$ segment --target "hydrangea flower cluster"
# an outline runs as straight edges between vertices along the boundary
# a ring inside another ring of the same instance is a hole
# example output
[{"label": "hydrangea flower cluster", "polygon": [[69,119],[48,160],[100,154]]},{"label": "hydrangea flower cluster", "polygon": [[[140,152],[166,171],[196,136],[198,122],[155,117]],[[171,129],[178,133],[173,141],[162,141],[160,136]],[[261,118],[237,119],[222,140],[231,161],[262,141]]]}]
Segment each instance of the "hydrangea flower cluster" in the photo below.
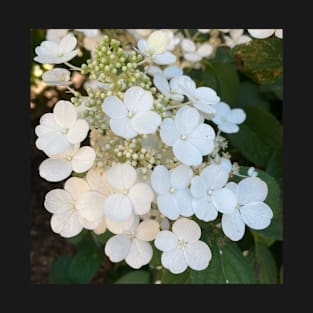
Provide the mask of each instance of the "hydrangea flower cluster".
[{"label": "hydrangea flower cluster", "polygon": [[[124,261],[131,267],[137,269],[150,263],[155,249],[160,249],[162,266],[175,274],[182,273],[188,267],[199,272],[209,266],[212,256],[209,244],[201,239],[201,229],[198,222],[210,223],[221,218],[221,227],[226,237],[234,241],[240,240],[244,235],[246,226],[255,229],[264,229],[269,225],[273,216],[271,208],[264,202],[268,193],[267,185],[259,178],[254,170],[237,184],[230,180],[238,173],[237,168],[230,160],[230,155],[224,151],[228,143],[221,133],[237,133],[246,117],[245,112],[240,108],[231,109],[227,103],[222,102],[216,91],[208,86],[197,86],[195,81],[183,72],[183,67],[174,52],[179,40],[168,30],[155,30],[144,34],[136,33],[138,41],[137,46],[130,49],[122,48],[119,41],[105,35],[92,51],[91,58],[78,69],[93,82],[83,95],[69,87],[71,83],[71,73],[63,68],[55,68],[45,73],[43,79],[48,84],[65,86],[73,95],[70,101],[61,100],[56,103],[52,113],[44,114],[35,130],[37,136],[36,147],[44,152],[48,158],[39,165],[39,175],[51,183],[65,180],[63,189],[53,189],[45,195],[44,207],[52,214],[51,227],[54,232],[66,238],[76,236],[85,228],[99,234],[110,231],[113,235],[104,245],[104,252],[112,262]],[[35,61],[40,63],[59,64],[64,63],[74,69],[68,62],[77,55],[77,38],[66,30],[49,30],[47,39],[36,50]],[[188,38],[181,41],[185,61],[197,62],[211,54],[213,46],[209,44],[197,46]],[[219,30],[229,34],[227,40],[230,45],[249,42],[241,30]],[[76,29],[91,38],[99,37],[99,31]],[[212,31],[200,29],[201,34]],[[84,144],[89,137],[89,145]]]}]

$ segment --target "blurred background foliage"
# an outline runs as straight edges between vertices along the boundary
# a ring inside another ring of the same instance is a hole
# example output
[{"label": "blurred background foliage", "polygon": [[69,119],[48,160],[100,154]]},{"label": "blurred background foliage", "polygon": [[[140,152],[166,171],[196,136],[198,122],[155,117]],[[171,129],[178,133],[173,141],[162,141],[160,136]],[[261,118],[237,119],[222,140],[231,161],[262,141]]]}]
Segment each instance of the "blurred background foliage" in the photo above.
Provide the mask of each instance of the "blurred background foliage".
[{"label": "blurred background foliage", "polygon": [[[113,265],[104,254],[103,246],[112,234],[108,231],[101,235],[85,230],[71,240],[62,238],[52,232],[49,225],[50,216],[43,206],[44,195],[53,188],[61,187],[62,183],[47,183],[38,176],[38,166],[45,156],[42,152],[37,150],[34,145],[34,129],[43,113],[49,112],[58,99],[70,100],[70,95],[60,87],[46,86],[41,80],[42,73],[51,68],[51,65],[44,65],[33,62],[34,50],[46,37],[46,29],[32,29],[31,34],[31,52],[30,84],[31,90],[32,178],[33,193],[32,198],[32,244],[31,259],[33,283],[110,284],[139,284],[154,283],[158,280],[168,284],[219,284],[232,283],[255,284],[282,284],[283,276],[282,244],[283,240],[282,218],[283,174],[282,146],[283,138],[282,117],[283,95],[283,41],[277,38],[255,39],[248,45],[239,45],[231,48],[224,46],[218,47],[214,57],[210,59],[202,59],[200,69],[185,68],[184,73],[191,76],[199,86],[207,86],[215,89],[221,100],[233,107],[241,107],[247,114],[247,119],[240,127],[240,133],[226,135],[229,142],[228,152],[232,155],[231,161],[240,163],[240,172],[246,175],[248,167],[252,166],[256,168],[260,177],[268,184],[269,194],[265,202],[269,204],[275,214],[270,227],[261,231],[254,231],[247,228],[244,238],[238,242],[233,242],[226,238],[216,226],[221,220],[209,223],[197,221],[203,230],[201,239],[209,244],[213,255],[211,263],[207,269],[199,272],[188,269],[180,275],[175,275],[160,267],[160,252],[155,249],[152,262],[138,270],[130,269],[124,261]],[[127,45],[135,42],[124,29],[107,29],[102,31],[110,36],[125,41]],[[84,49],[81,56],[76,57],[70,62],[78,67],[90,57],[90,52]],[[75,88],[84,94],[82,86],[85,78],[78,74],[72,76]],[[205,37],[202,33],[197,40],[204,41]],[[196,30],[190,29],[189,33],[193,34]]]}]

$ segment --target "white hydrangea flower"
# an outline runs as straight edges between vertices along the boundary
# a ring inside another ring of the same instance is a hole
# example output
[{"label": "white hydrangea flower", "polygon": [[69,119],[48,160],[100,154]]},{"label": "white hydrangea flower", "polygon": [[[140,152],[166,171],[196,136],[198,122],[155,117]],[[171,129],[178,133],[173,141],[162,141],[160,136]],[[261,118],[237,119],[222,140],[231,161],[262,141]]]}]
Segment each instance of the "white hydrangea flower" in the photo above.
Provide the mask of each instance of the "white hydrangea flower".
[{"label": "white hydrangea flower", "polygon": [[141,215],[147,213],[150,209],[154,196],[151,187],[147,184],[140,182],[136,183],[137,177],[137,172],[132,166],[126,163],[119,163],[114,165],[106,171],[107,178],[111,186],[117,189],[118,191],[106,198],[104,205],[105,214],[107,218],[116,222],[123,222],[130,218],[131,214],[136,213],[134,214]]},{"label": "white hydrangea flower", "polygon": [[244,179],[237,184],[233,182],[227,183],[226,188],[232,191],[236,196],[236,208],[231,214],[223,214],[221,222],[223,231],[227,237],[234,241],[237,241],[244,237],[245,230],[245,225],[246,225],[255,230],[260,230],[269,226],[273,217],[273,213],[270,207],[262,201],[266,199],[268,192],[268,188],[265,182],[257,177],[249,177]]},{"label": "white hydrangea flower", "polygon": [[78,119],[78,115],[77,110],[72,103],[68,101],[60,100],[55,105],[52,113],[45,113],[40,119],[40,125],[36,126],[35,132],[38,137],[36,141],[36,146],[39,150],[43,150],[50,157],[57,154],[63,153],[70,148],[71,144],[77,144],[83,141],[87,136],[89,129],[88,123],[83,119]]},{"label": "white hydrangea flower", "polygon": [[145,57],[149,59],[156,64],[165,65],[173,63],[176,61],[176,56],[167,50],[167,47],[169,43],[170,38],[169,37],[168,32],[159,30],[151,33],[147,40],[142,39],[138,41],[138,49]]},{"label": "white hydrangea flower", "polygon": [[197,223],[191,220],[185,218],[181,218],[174,222],[172,228],[172,232],[167,230],[161,231],[157,234],[154,244],[159,250],[163,251],[161,258],[162,265],[174,274],[178,274],[184,272],[188,266],[192,269],[199,271],[207,268],[212,257],[211,251],[207,244],[199,240],[201,235],[201,230]]},{"label": "white hydrangea flower", "polygon": [[171,30],[167,29],[163,30],[163,31],[167,32],[168,36],[168,43],[166,47],[166,51],[167,50],[171,51],[175,49],[175,48],[179,43],[181,40],[182,39],[178,36],[175,36],[174,32]]},{"label": "white hydrangea flower", "polygon": [[71,76],[70,71],[66,70],[68,69],[59,68],[55,68],[51,70],[45,72],[42,77],[44,82],[48,85],[53,85],[66,86],[71,84],[70,77]]},{"label": "white hydrangea flower", "polygon": [[86,146],[80,148],[78,143],[74,145],[71,145],[69,149],[65,153],[54,155],[47,159],[42,162],[39,166],[39,175],[48,181],[53,182],[57,182],[62,180],[68,177],[73,171],[79,173],[85,172],[91,168],[94,162],[96,157],[96,153],[92,147]]},{"label": "white hydrangea flower", "polygon": [[103,110],[110,118],[110,126],[112,131],[117,135],[127,139],[131,139],[139,134],[151,134],[156,131],[161,122],[161,118],[159,114],[151,110],[153,107],[153,97],[150,91],[147,91],[140,87],[136,86],[128,89],[124,95],[124,103],[117,96],[108,96],[104,101],[102,105]]},{"label": "white hydrangea flower", "polygon": [[75,29],[76,31],[83,32],[85,36],[90,37],[94,37],[98,35],[99,35],[99,29]]},{"label": "white hydrangea flower", "polygon": [[67,35],[68,33],[68,29],[48,29],[46,33],[46,40],[49,41],[53,41],[59,43],[63,37]]},{"label": "white hydrangea flower", "polygon": [[206,87],[199,87],[197,88],[195,83],[189,76],[183,75],[175,77],[170,81],[170,85],[172,92],[184,95],[188,97],[188,98],[197,109],[204,113],[207,118],[214,116],[215,110],[211,105],[218,103],[220,99],[212,88]]},{"label": "white hydrangea flower", "polygon": [[259,39],[264,39],[270,37],[271,37],[274,33],[277,38],[283,39],[283,30],[281,29],[248,29],[249,34],[253,37]]},{"label": "white hydrangea flower", "polygon": [[161,213],[165,216],[172,220],[175,220],[181,215],[188,217],[193,214],[192,205],[192,198],[188,187],[193,176],[193,172],[190,167],[184,165],[180,165],[176,167],[169,172],[166,167],[161,165],[155,167],[151,175],[151,184],[154,191],[158,194],[157,201],[158,207]]},{"label": "white hydrangea flower", "polygon": [[195,42],[190,39],[185,38],[181,41],[181,45],[183,53],[184,58],[188,61],[193,62],[197,62],[201,61],[204,57],[208,57],[212,54],[214,50],[212,45],[208,43],[204,43],[197,46],[196,46]]},{"label": "white hydrangea flower", "polygon": [[229,176],[229,173],[222,165],[212,164],[202,170],[199,176],[192,177],[191,186],[191,192],[194,198],[192,202],[195,215],[200,219],[206,221],[212,221],[216,219],[218,215],[218,212],[225,213],[230,213],[234,211],[237,203],[236,198],[232,191],[225,188],[224,187],[228,180]]},{"label": "white hydrangea flower", "polygon": [[162,75],[168,80],[174,77],[183,75],[183,71],[182,68],[179,67],[174,65],[171,66],[167,66],[163,71],[160,67],[157,66],[152,65],[145,67],[145,72],[150,75],[153,76],[156,74],[160,74]]},{"label": "white hydrangea flower", "polygon": [[164,75],[156,73],[153,80],[155,87],[166,97],[170,99],[172,99],[179,102],[183,101],[184,97],[183,95],[173,92],[168,81],[165,77]]},{"label": "white hydrangea flower", "polygon": [[[51,213],[53,214],[50,222],[52,230],[57,233],[66,238],[75,236],[80,233],[83,228],[92,229],[99,225],[103,217],[103,199],[100,199],[96,196],[91,199],[90,194],[90,188],[87,182],[81,178],[72,177],[65,182],[64,189],[56,189],[52,190],[46,194],[44,204],[45,208]],[[85,200],[89,194],[89,201]]]},{"label": "white hydrangea flower", "polygon": [[252,40],[250,36],[244,35],[244,29],[231,29],[229,32],[229,36],[227,35],[224,36],[225,41],[226,45],[230,47],[231,48],[235,47],[236,45],[245,44],[251,41]]},{"label": "white hydrangea flower", "polygon": [[238,108],[232,109],[230,107],[227,103],[223,102],[218,102],[220,103],[214,104],[212,105],[216,112],[214,117],[212,120],[218,127],[222,132],[232,134],[230,133],[235,133],[239,131],[238,123],[239,124],[240,124],[244,122],[246,118],[246,114],[245,113],[242,109]]},{"label": "white hydrangea flower", "polygon": [[202,160],[202,156],[207,155],[213,151],[214,147],[215,132],[211,126],[203,123],[202,122],[202,118],[197,109],[184,105],[176,113],[175,119],[169,118],[164,119],[160,127],[160,135],[163,142],[169,146],[173,147],[173,152],[178,160],[187,165],[191,165],[196,166],[201,164]]},{"label": "white hydrangea flower", "polygon": [[123,260],[131,267],[135,269],[138,269],[145,265],[149,263],[151,259],[153,254],[153,250],[151,246],[148,242],[154,240],[156,236],[159,232],[159,224],[152,220],[148,220],[144,221],[139,224],[139,218],[137,217],[134,221],[132,226],[129,229],[118,235],[111,237],[107,242],[104,249],[105,253],[109,258],[113,262],[119,262]]},{"label": "white hydrangea flower", "polygon": [[41,42],[40,46],[35,48],[35,51],[37,55],[34,59],[37,62],[42,63],[55,64],[59,64],[64,63],[74,58],[78,53],[78,49],[74,50],[77,43],[77,39],[70,33],[65,36],[59,43],[52,41],[45,41]]}]

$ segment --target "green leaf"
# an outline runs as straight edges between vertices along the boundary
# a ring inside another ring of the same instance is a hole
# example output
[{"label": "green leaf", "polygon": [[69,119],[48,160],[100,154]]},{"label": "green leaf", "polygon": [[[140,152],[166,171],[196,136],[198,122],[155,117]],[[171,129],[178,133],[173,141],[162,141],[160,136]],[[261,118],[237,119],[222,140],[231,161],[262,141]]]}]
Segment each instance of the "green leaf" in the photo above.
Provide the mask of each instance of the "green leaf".
[{"label": "green leaf", "polygon": [[99,235],[94,234],[95,238],[103,245],[113,236],[113,232],[112,234],[110,231],[106,230],[105,232]]},{"label": "green leaf", "polygon": [[85,284],[89,282],[94,277],[98,270],[103,260],[103,255],[95,243],[92,239],[90,235],[81,242],[78,253],[74,256],[72,261],[69,267],[69,276],[71,280],[77,283],[81,284]]},{"label": "green leaf", "polygon": [[68,270],[70,265],[72,261],[72,257],[70,256],[65,255],[61,255],[52,265],[49,275],[49,283],[54,284],[69,284],[73,283],[70,279],[68,275]]},{"label": "green leaf", "polygon": [[[279,185],[274,178],[264,171],[257,169],[258,175],[259,178],[266,182],[268,189],[268,193],[267,197],[264,202],[269,205],[273,212],[273,217],[270,225],[266,229],[262,230],[252,230],[252,233],[256,234],[260,236],[275,240],[282,240],[282,193]],[[248,167],[240,166],[240,174],[246,175],[247,173]]]},{"label": "green leaf", "polygon": [[274,82],[261,85],[260,87],[260,91],[266,95],[267,95],[268,98],[272,99],[276,99],[283,100],[283,79],[281,74]]},{"label": "green leaf", "polygon": [[239,92],[239,86],[240,82],[236,68],[233,64],[217,62],[209,62],[203,74],[202,79],[205,86],[213,88],[217,93],[221,100],[231,105],[235,105]]},{"label": "green leaf", "polygon": [[[220,230],[219,233],[219,237],[213,236],[215,237],[208,242],[212,253],[212,258],[208,268],[202,271],[191,271],[192,284],[252,284],[256,283],[256,278],[247,259],[243,256],[241,251],[236,243],[231,241],[224,236]],[[213,232],[209,232],[209,236],[212,236]]]},{"label": "green leaf", "polygon": [[235,107],[240,107],[245,109],[248,106],[254,106],[265,109],[265,110],[269,110],[270,106],[269,102],[264,98],[260,92],[260,89],[258,85],[252,82],[248,81],[245,81],[240,83],[239,94]]},{"label": "green leaf", "polygon": [[236,66],[236,60],[233,51],[228,47],[217,47],[214,58],[214,62],[225,63],[231,64],[234,66]]},{"label": "green leaf", "polygon": [[247,115],[246,121],[240,125],[240,130],[238,133],[226,135],[233,146],[239,149],[243,156],[253,163],[258,167],[265,167],[269,161],[277,147],[278,146],[282,145],[282,127],[278,120],[269,112],[267,112],[257,107],[246,107],[245,111]]},{"label": "green leaf", "polygon": [[120,278],[116,281],[115,280],[115,284],[147,284],[151,283],[151,273],[147,271],[139,270],[137,271],[133,271],[128,273]]},{"label": "green leaf", "polygon": [[67,241],[71,243],[71,244],[78,245],[84,238],[88,233],[88,231],[84,229],[85,230],[83,230],[77,235],[73,237],[69,238],[67,238]]},{"label": "green leaf", "polygon": [[257,278],[260,283],[265,284],[277,284],[278,282],[278,275],[275,261],[269,249],[263,243],[256,239],[255,244],[255,249],[256,263],[255,265]]},{"label": "green leaf", "polygon": [[245,45],[239,45],[233,48],[233,51],[238,58],[239,58],[241,62],[241,66],[240,70],[247,76],[256,82],[262,84],[267,83],[271,83],[275,82],[278,77],[282,75],[282,61],[283,41],[277,38],[270,38],[259,40],[252,40],[249,44]]},{"label": "green leaf", "polygon": [[190,284],[191,282],[190,270],[188,267],[183,273],[179,274],[174,274],[169,271],[170,270],[164,269],[162,270],[161,279],[162,284]]},{"label": "green leaf", "polygon": [[266,172],[276,179],[276,180],[282,187],[283,179],[283,164],[282,147],[278,147],[274,152],[272,155],[272,156],[267,165]]}]

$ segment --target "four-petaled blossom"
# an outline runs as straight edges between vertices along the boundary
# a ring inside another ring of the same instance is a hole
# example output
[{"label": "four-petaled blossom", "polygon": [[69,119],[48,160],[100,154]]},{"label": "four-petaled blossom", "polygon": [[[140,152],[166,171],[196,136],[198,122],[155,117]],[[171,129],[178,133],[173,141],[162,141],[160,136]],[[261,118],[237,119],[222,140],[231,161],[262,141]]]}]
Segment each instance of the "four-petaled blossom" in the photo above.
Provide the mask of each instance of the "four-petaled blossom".
[{"label": "four-petaled blossom", "polygon": [[91,168],[93,164],[96,157],[96,153],[92,147],[86,146],[80,148],[78,144],[71,146],[65,153],[53,155],[49,158],[45,160],[40,164],[39,168],[39,172],[40,176],[48,181],[53,182],[57,182],[62,180],[68,177],[73,171],[79,173],[85,172]]},{"label": "four-petaled blossom", "polygon": [[167,118],[162,121],[160,128],[160,135],[163,142],[169,146],[173,147],[173,152],[177,159],[187,165],[191,165],[196,166],[201,164],[202,160],[202,156],[207,155],[213,151],[214,147],[215,132],[212,127],[201,122],[203,121],[197,109],[184,105],[176,113],[175,119]]},{"label": "four-petaled blossom", "polygon": [[120,234],[112,237],[108,240],[105,246],[105,254],[109,257],[112,262],[119,262],[123,260],[132,268],[137,269],[149,263],[151,259],[153,254],[153,250],[149,242],[150,241],[154,240],[156,236],[159,232],[159,224],[152,220],[145,220],[139,224],[139,219],[137,216],[131,227]]},{"label": "four-petaled blossom", "polygon": [[124,95],[124,103],[117,96],[108,96],[104,101],[102,105],[103,110],[110,118],[110,126],[112,131],[117,135],[127,139],[131,139],[139,134],[153,134],[161,123],[161,118],[159,114],[151,110],[153,106],[153,98],[151,92],[147,91],[140,87],[135,86],[128,89]]},{"label": "four-petaled blossom", "polygon": [[244,35],[244,29],[231,29],[229,32],[229,36],[227,35],[224,36],[225,41],[226,45],[232,48],[236,46],[236,45],[245,44],[251,41],[252,40],[250,36]]},{"label": "four-petaled blossom", "polygon": [[215,115],[215,110],[211,105],[218,103],[220,99],[212,88],[206,87],[199,87],[197,88],[195,83],[189,76],[184,75],[175,77],[170,81],[170,85],[172,92],[184,95],[188,97],[188,98],[197,109],[204,113],[205,118],[210,118]]},{"label": "four-petaled blossom", "polygon": [[155,31],[151,33],[147,40],[142,39],[138,41],[138,49],[145,57],[149,59],[156,64],[165,65],[173,63],[176,61],[176,56],[167,50],[167,48],[170,39],[168,34],[166,31],[162,31],[158,30],[160,31]]},{"label": "four-petaled blossom", "polygon": [[263,202],[266,198],[268,193],[268,188],[265,182],[257,177],[249,177],[244,179],[237,184],[233,182],[227,183],[226,188],[232,191],[236,196],[236,208],[231,214],[223,214],[221,222],[223,231],[227,237],[234,241],[238,241],[244,236],[245,230],[245,225],[246,225],[255,230],[260,230],[269,226],[272,218],[273,218],[273,213],[271,209],[267,204]]},{"label": "four-petaled blossom", "polygon": [[202,58],[210,56],[213,52],[213,48],[211,44],[207,43],[201,44],[197,47],[195,43],[192,40],[188,39],[183,39],[181,43],[181,45],[184,57],[187,61],[194,62],[199,62]]},{"label": "four-petaled blossom", "polygon": [[188,187],[193,176],[193,172],[190,167],[184,165],[180,165],[169,171],[162,165],[160,165],[155,167],[151,175],[151,183],[152,187],[158,195],[157,200],[158,208],[162,214],[170,219],[175,220],[181,215],[188,217],[193,214],[192,205],[192,198]]},{"label": "four-petaled blossom", "polygon": [[214,108],[216,112],[214,117],[212,120],[218,127],[222,132],[227,133],[235,133],[239,131],[238,123],[239,124],[240,124],[244,122],[246,118],[246,116],[245,112],[241,109],[237,108],[233,109],[231,109],[229,105],[223,102],[219,102],[219,103],[213,105],[213,109]]},{"label": "four-petaled blossom", "polygon": [[59,100],[55,105],[52,113],[45,113],[40,119],[40,125],[36,126],[35,132],[38,137],[36,141],[36,147],[40,150],[44,151],[50,157],[57,154],[63,153],[70,148],[71,144],[77,144],[83,141],[86,137],[89,130],[89,126],[85,119],[78,119],[78,115],[77,110],[70,101]]},{"label": "four-petaled blossom", "polygon": [[154,244],[159,250],[163,251],[161,258],[162,265],[174,274],[178,274],[184,272],[188,266],[192,269],[200,271],[208,267],[210,261],[212,256],[210,248],[204,242],[199,240],[201,235],[201,230],[197,223],[191,220],[185,218],[181,218],[174,222],[172,228],[172,232],[167,230],[161,231],[157,234]]},{"label": "four-petaled blossom", "polygon": [[274,33],[276,37],[282,39],[283,37],[283,30],[281,29],[248,29],[249,34],[253,37],[259,39],[264,39],[270,37],[271,37]]},{"label": "four-petaled blossom", "polygon": [[199,176],[194,177],[191,182],[191,192],[194,198],[192,202],[195,215],[200,219],[206,221],[214,221],[218,215],[218,212],[225,213],[229,213],[233,212],[237,204],[235,195],[229,190],[224,187],[227,182],[229,177],[229,173],[223,165],[211,164],[202,170]]},{"label": "four-petaled blossom", "polygon": [[105,214],[107,218],[117,222],[122,222],[127,220],[134,213],[138,215],[143,215],[149,211],[154,197],[152,189],[149,185],[140,182],[136,183],[137,177],[137,172],[132,166],[126,163],[119,163],[114,165],[106,171],[107,178],[110,185],[118,190],[113,194],[106,198],[104,205]]},{"label": "four-petaled blossom", "polygon": [[[44,206],[52,215],[50,223],[51,227],[54,232],[59,234],[63,237],[73,237],[80,233],[83,228],[92,229],[98,226],[98,224],[102,221],[103,215],[103,200],[93,194],[94,198],[90,199],[90,188],[87,182],[81,178],[73,177],[66,181],[63,189],[54,189],[47,193],[45,197]],[[87,196],[89,201],[86,201]]]},{"label": "four-petaled blossom", "polygon": [[70,77],[70,71],[66,70],[68,69],[59,68],[55,68],[51,70],[45,72],[42,77],[44,81],[47,85],[58,85],[63,86],[69,85],[71,84]]},{"label": "four-petaled blossom", "polygon": [[74,58],[78,53],[78,49],[74,50],[77,43],[77,39],[71,34],[67,34],[60,42],[48,41],[43,41],[38,48],[37,46],[35,50],[37,55],[34,59],[35,61],[40,63],[55,64],[59,64],[64,63]]}]

